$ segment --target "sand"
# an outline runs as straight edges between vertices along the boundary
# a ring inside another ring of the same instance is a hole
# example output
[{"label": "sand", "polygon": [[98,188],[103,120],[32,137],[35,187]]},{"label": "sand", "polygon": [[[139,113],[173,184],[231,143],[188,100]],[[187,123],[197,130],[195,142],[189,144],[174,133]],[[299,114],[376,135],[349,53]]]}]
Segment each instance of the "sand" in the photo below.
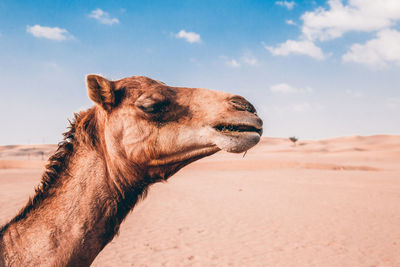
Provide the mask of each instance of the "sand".
[{"label": "sand", "polygon": [[[287,139],[264,138],[260,144],[249,151],[245,156],[221,152],[185,167],[166,183],[152,185],[146,199],[140,202],[123,223],[119,234],[97,257],[92,266],[400,266],[400,136],[379,135],[366,137],[346,137],[317,141],[298,140],[296,147]],[[23,206],[39,181],[43,166],[42,157],[46,157],[55,149],[54,145],[41,146],[14,146],[0,147],[0,224],[5,223]]]}]

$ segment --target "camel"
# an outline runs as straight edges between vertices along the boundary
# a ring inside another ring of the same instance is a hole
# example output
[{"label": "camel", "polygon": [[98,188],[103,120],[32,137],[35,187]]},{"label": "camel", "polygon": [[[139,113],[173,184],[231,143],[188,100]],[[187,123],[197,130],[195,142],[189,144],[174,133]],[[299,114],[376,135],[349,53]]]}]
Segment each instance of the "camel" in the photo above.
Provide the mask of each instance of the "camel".
[{"label": "camel", "polygon": [[116,235],[122,222],[138,201],[145,196],[148,188],[153,183],[166,180],[180,169],[190,163],[223,150],[235,153],[245,152],[259,142],[262,132],[262,121],[257,115],[255,108],[241,96],[206,89],[194,88],[172,87],[161,82],[142,76],[134,76],[115,81],[111,81],[99,75],[90,74],[86,78],[89,97],[95,104],[91,109],[77,113],[56,152],[49,159],[40,184],[36,189],[36,193],[18,215],[0,229],[0,266],[89,266],[100,252]]}]

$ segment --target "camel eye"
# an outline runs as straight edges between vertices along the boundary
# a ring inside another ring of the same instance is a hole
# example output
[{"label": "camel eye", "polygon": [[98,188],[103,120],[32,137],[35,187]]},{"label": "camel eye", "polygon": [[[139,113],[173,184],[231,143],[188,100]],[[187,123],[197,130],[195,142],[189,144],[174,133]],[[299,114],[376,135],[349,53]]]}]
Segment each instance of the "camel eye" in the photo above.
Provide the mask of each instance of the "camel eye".
[{"label": "camel eye", "polygon": [[147,103],[149,104],[142,105],[138,107],[143,111],[147,113],[158,113],[164,110],[165,108],[168,104],[168,102],[164,101],[163,102]]},{"label": "camel eye", "polygon": [[156,94],[158,95],[144,96],[139,97],[135,103],[136,106],[144,112],[152,114],[159,113],[165,110],[165,109],[169,104],[170,103],[168,99],[161,95]]}]

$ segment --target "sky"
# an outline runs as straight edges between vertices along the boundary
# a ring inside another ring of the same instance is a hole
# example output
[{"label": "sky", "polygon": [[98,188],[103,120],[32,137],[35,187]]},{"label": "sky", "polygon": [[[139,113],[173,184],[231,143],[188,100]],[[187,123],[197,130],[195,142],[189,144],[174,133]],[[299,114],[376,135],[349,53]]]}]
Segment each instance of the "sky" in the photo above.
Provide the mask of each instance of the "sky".
[{"label": "sky", "polygon": [[93,104],[86,95],[85,75],[92,73],[101,74],[110,79],[119,79],[130,76],[143,75],[162,81],[171,86],[206,88],[242,95],[254,104],[264,122],[264,136],[286,138],[294,135],[300,139],[319,139],[353,135],[400,134],[400,0],[333,0],[255,1],[247,0],[117,1],[60,1],[56,0],[30,1],[0,0],[0,145],[54,143],[59,143],[74,112],[89,108]]}]

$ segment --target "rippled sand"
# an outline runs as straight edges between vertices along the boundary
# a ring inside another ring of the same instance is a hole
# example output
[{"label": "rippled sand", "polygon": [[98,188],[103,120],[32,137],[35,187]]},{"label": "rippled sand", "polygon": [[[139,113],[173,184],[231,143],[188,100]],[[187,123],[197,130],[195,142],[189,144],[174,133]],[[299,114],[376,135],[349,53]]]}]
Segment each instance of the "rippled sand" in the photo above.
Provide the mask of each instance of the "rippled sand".
[{"label": "rippled sand", "polygon": [[[140,202],[122,225],[120,233],[102,252],[96,259],[92,266],[400,266],[400,136],[381,136],[349,137],[317,141],[298,141],[296,147],[287,139],[264,138],[260,144],[244,155],[220,153],[187,166],[166,183],[153,185],[146,199]],[[16,146],[0,147],[0,224],[5,223],[24,205],[41,178],[43,163],[41,159],[47,157],[56,147],[52,145],[39,146]]]}]

